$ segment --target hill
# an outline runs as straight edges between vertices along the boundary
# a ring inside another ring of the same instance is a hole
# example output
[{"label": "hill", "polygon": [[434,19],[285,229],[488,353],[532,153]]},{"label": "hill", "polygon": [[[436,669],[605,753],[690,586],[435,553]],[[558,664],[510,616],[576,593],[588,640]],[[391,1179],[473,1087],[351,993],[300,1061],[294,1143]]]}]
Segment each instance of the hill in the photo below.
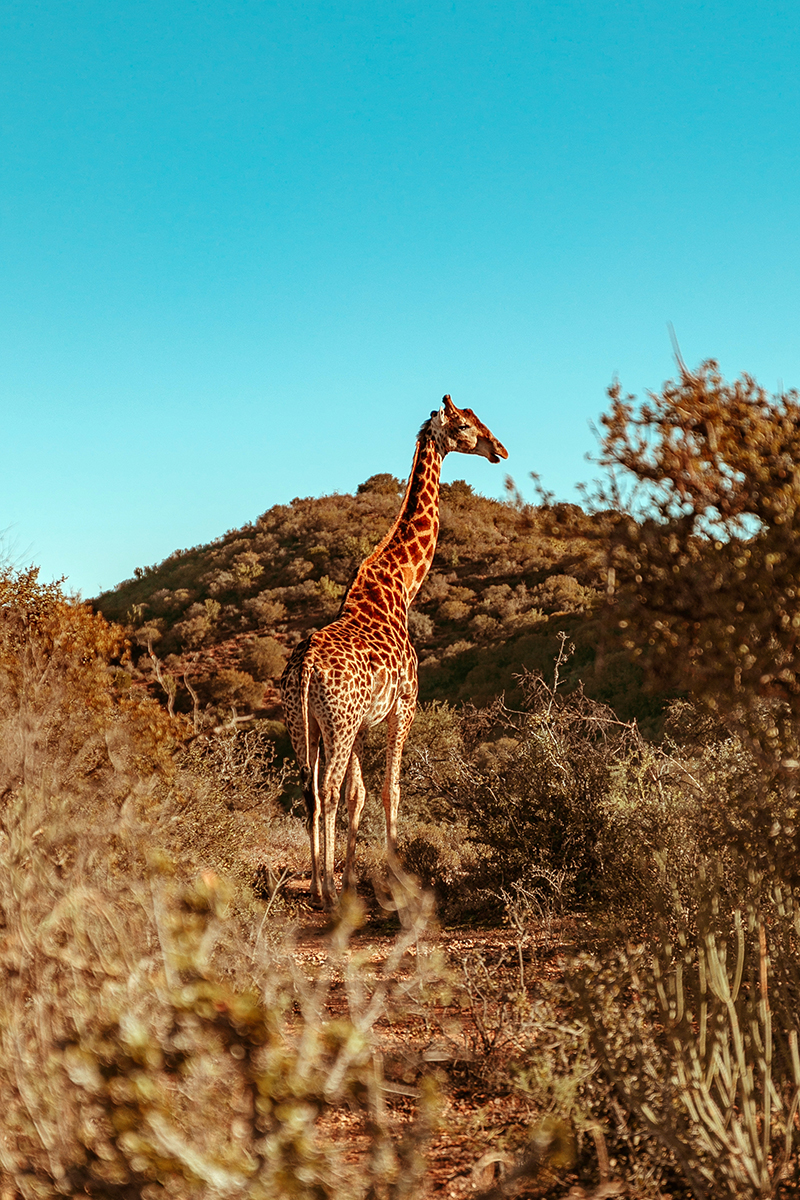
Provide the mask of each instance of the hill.
[{"label": "hill", "polygon": [[[137,667],[157,695],[172,694],[177,710],[191,711],[193,703],[213,715],[235,709],[279,716],[277,682],[289,651],[308,633],[332,620],[358,567],[394,519],[402,498],[402,482],[386,474],[371,477],[352,495],[336,494],[274,506],[253,522],[204,546],[177,551],[160,564],[136,569],[134,576],[92,602],[106,617],[125,626],[134,645]],[[465,482],[457,481],[441,488],[441,530],[434,564],[410,614],[410,629],[420,657],[420,700],[485,703],[504,691],[512,702],[519,696],[516,677],[523,668],[551,672],[562,632],[576,647],[561,676],[567,689],[581,680],[589,694],[610,704],[621,717],[652,721],[660,705],[643,694],[637,671],[604,626],[605,544],[613,513],[588,515],[575,504],[552,504],[530,509],[480,496]]]}]

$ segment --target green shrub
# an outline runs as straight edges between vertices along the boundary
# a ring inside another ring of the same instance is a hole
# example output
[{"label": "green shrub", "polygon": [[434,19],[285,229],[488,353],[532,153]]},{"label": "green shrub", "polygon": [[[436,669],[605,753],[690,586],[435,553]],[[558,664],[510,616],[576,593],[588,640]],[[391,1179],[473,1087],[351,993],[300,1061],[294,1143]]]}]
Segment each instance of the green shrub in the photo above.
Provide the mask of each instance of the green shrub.
[{"label": "green shrub", "polygon": [[263,627],[269,627],[284,620],[287,612],[285,603],[275,599],[270,591],[266,590],[253,599],[245,600],[244,609],[252,615],[258,624]]},{"label": "green shrub", "polygon": [[244,661],[248,670],[256,680],[262,681],[278,679],[282,673],[288,657],[288,653],[284,646],[273,637],[263,637],[254,639],[247,644],[244,656]]},{"label": "green shrub", "polygon": [[244,711],[260,708],[263,702],[263,685],[255,680],[248,672],[224,667],[216,672],[206,680],[205,690],[219,709],[226,713],[233,708]]},{"label": "green shrub", "polygon": [[408,626],[410,635],[415,644],[423,643],[431,639],[434,633],[434,622],[428,615],[412,608],[408,614]]}]

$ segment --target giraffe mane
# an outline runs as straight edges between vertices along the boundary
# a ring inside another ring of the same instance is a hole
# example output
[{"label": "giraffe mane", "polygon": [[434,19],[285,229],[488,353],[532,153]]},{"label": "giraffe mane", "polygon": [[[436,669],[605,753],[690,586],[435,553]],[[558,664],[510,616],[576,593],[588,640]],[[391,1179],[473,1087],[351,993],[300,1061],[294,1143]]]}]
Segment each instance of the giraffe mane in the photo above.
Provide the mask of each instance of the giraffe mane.
[{"label": "giraffe mane", "polygon": [[[364,570],[378,559],[391,541],[397,530],[410,493],[418,459],[424,443],[428,439],[433,440],[432,423],[430,418],[423,423],[417,436],[414,457],[408,476],[400,509],[391,526],[369,554],[359,566],[342,599],[339,615],[343,614],[352,590]],[[437,415],[432,412],[431,417]]]}]

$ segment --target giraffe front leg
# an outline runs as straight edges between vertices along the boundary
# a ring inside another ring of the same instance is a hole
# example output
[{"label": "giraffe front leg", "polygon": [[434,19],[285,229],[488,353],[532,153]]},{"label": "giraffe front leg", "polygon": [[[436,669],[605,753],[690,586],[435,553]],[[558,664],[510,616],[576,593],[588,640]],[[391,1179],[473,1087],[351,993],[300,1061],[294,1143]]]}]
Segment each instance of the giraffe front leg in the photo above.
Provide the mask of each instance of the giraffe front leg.
[{"label": "giraffe front leg", "polygon": [[361,765],[361,753],[363,745],[363,733],[359,733],[354,743],[346,778],[346,796],[348,812],[348,839],[343,884],[345,888],[354,890],[356,882],[355,873],[355,853],[357,833],[366,797],[366,788],[364,784]]},{"label": "giraffe front leg", "polygon": [[399,697],[387,719],[388,731],[386,773],[382,793],[386,824],[387,853],[390,859],[395,853],[397,842],[397,820],[400,798],[400,772],[403,747],[415,715],[417,690],[415,686],[413,691],[406,695]]}]

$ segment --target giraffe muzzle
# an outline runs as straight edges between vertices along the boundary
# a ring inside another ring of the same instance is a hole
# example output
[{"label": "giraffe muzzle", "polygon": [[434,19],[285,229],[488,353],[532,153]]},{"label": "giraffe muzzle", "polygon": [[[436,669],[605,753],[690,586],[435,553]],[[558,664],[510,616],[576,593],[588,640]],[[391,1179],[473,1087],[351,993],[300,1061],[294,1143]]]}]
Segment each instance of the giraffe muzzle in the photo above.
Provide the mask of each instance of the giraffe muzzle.
[{"label": "giraffe muzzle", "polygon": [[508,453],[503,445],[496,441],[491,441],[487,438],[480,436],[477,441],[474,453],[482,455],[492,463],[497,463],[502,459],[508,459]]}]

